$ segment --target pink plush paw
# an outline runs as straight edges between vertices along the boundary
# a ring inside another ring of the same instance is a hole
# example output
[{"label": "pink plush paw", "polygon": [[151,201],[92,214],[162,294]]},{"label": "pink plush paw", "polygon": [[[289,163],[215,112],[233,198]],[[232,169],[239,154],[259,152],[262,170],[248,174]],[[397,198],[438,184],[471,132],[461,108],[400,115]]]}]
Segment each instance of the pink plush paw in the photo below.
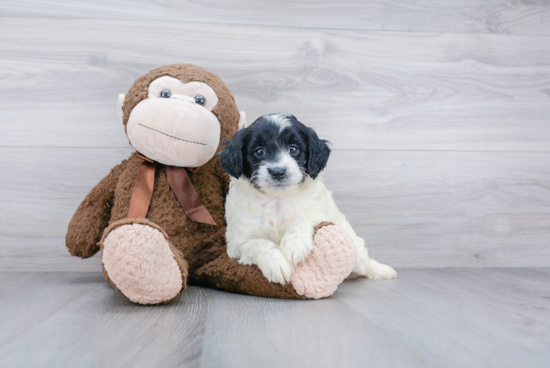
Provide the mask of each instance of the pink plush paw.
[{"label": "pink plush paw", "polygon": [[309,256],[302,262],[297,265],[294,272],[291,277],[291,282],[298,294],[314,299],[318,299],[332,295],[338,286],[345,278],[349,276],[353,269],[357,258],[357,251],[352,239],[346,232],[337,226],[333,225],[329,225],[323,227],[318,230],[314,238],[314,246]]},{"label": "pink plush paw", "polygon": [[156,304],[168,301],[176,297],[182,289],[183,285],[182,273],[165,237],[160,231],[150,226],[141,224],[131,224],[118,227],[108,234],[103,243],[102,262],[111,280],[122,293],[133,302],[143,304]]}]

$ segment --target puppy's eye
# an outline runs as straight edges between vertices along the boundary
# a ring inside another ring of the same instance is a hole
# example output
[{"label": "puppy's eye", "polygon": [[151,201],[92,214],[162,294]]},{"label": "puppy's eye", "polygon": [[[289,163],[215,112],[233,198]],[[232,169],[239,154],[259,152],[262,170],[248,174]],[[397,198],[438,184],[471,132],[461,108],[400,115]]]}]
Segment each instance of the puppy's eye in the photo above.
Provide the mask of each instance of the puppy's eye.
[{"label": "puppy's eye", "polygon": [[165,89],[161,91],[160,96],[162,98],[170,98],[171,96],[171,91],[169,89]]},{"label": "puppy's eye", "polygon": [[261,157],[265,155],[265,149],[263,148],[257,148],[254,153],[256,157]]},{"label": "puppy's eye", "polygon": [[293,145],[292,145],[288,147],[288,151],[291,155],[295,155],[299,153],[299,150],[297,146]]},{"label": "puppy's eye", "polygon": [[199,94],[195,96],[195,101],[197,104],[202,106],[205,105],[206,102],[206,98],[204,96]]}]

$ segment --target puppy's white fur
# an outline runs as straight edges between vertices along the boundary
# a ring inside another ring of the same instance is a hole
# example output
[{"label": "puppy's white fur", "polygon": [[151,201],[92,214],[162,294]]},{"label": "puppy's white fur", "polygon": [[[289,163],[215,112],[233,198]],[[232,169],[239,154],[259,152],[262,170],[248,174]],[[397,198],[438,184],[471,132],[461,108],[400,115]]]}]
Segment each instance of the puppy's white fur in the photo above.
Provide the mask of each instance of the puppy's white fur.
[{"label": "puppy's white fur", "polygon": [[[239,259],[239,263],[248,265],[257,264],[269,281],[283,283],[288,282],[295,266],[308,256],[313,246],[313,234],[315,226],[324,221],[331,222],[340,227],[350,235],[357,247],[358,258],[350,278],[361,276],[376,279],[396,278],[396,273],[391,267],[381,264],[370,258],[363,239],[357,236],[344,215],[338,210],[331,193],[322,182],[322,173],[314,180],[309,176],[302,182],[279,190],[259,182],[261,191],[254,187],[245,177],[231,179],[229,192],[226,201],[226,210],[228,254],[231,258]],[[292,158],[281,156],[279,163],[284,162],[291,172],[299,169]],[[266,175],[259,174],[259,180],[268,180]]]},{"label": "puppy's white fur", "polygon": [[292,123],[290,119],[289,120],[289,115],[281,113],[277,113],[275,114],[268,115],[267,114],[266,119],[279,126],[279,133],[281,133],[285,128],[290,127]]},{"label": "puppy's white fur", "polygon": [[[292,158],[288,152],[284,151],[279,151],[276,161],[267,161],[260,164],[258,169],[253,178],[262,192],[275,194],[278,193],[287,193],[298,189],[302,180],[303,174],[296,161]],[[274,180],[269,173],[269,169],[279,167],[286,168],[285,181],[282,183]]]}]

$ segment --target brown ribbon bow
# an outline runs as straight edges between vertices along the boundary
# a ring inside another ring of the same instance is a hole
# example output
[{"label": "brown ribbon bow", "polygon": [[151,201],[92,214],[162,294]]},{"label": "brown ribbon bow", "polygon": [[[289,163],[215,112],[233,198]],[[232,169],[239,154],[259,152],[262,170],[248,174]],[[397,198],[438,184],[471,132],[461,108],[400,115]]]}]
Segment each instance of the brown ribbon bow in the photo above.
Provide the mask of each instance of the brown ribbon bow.
[{"label": "brown ribbon bow", "polygon": [[[196,222],[213,225],[217,225],[214,220],[202,203],[184,167],[166,166],[167,179],[170,186],[176,195],[187,217]],[[154,187],[154,179],[155,173],[158,163],[142,155],[136,155],[143,160],[138,172],[137,178],[133,190],[127,218],[145,218],[151,201]],[[188,169],[192,172],[196,172],[199,169]]]}]

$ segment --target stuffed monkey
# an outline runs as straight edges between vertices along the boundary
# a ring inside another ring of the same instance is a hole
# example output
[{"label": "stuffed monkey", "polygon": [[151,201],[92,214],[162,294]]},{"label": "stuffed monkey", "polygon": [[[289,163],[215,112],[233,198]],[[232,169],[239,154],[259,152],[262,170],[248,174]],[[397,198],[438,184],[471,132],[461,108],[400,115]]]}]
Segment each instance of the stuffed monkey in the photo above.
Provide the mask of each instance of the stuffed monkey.
[{"label": "stuffed monkey", "polygon": [[[256,266],[242,265],[227,256],[225,241],[224,203],[228,188],[229,176],[222,171],[217,154],[222,139],[230,139],[239,127],[245,125],[245,114],[238,111],[232,94],[218,76],[200,67],[188,64],[174,64],[155,69],[136,80],[126,95],[120,94],[118,100],[118,111],[130,143],[137,151],[118,165],[92,189],[73,215],[66,238],[66,244],[71,255],[87,258],[100,251],[105,279],[122,295],[137,304],[165,304],[180,295],[189,283],[215,287],[227,291],[259,296],[302,299],[318,298],[320,294],[312,290],[324,290],[328,296],[347,275],[334,272],[329,275],[309,272],[308,262],[337,262],[355,257],[351,250],[340,247],[339,254],[335,259],[332,250],[315,249],[305,262],[295,282],[284,285],[269,282]],[[329,246],[331,241],[340,244],[337,239],[325,239],[324,246]]]}]

